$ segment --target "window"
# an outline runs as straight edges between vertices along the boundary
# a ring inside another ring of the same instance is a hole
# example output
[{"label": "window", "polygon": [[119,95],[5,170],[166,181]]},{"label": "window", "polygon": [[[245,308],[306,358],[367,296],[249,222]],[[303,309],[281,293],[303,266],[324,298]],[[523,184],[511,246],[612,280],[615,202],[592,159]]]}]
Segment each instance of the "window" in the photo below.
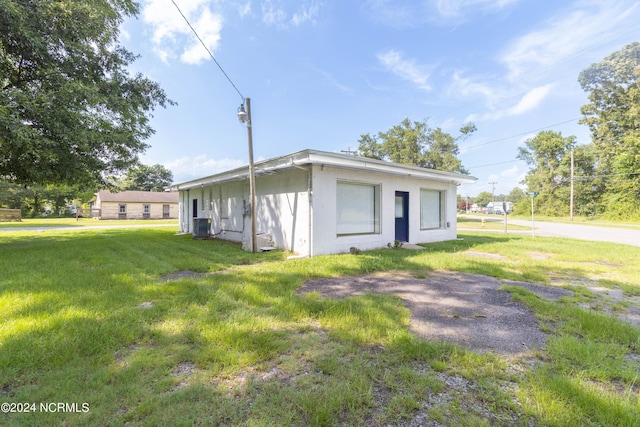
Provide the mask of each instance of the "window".
[{"label": "window", "polygon": [[150,205],[148,204],[143,204],[143,214],[148,215],[150,214]]},{"label": "window", "polygon": [[400,219],[404,218],[404,198],[405,197],[396,195],[395,198],[395,217],[396,219]]},{"label": "window", "polygon": [[421,225],[421,229],[436,229],[444,227],[444,191],[428,190],[422,189],[420,193],[421,197],[420,203],[421,209],[420,217]]},{"label": "window", "polygon": [[126,214],[126,204],[119,204],[119,214]]},{"label": "window", "polygon": [[380,193],[380,186],[360,183],[344,182],[339,181],[337,184],[337,210],[336,214],[337,222],[336,227],[338,235],[367,234],[375,234],[380,233],[380,209],[379,205]]}]

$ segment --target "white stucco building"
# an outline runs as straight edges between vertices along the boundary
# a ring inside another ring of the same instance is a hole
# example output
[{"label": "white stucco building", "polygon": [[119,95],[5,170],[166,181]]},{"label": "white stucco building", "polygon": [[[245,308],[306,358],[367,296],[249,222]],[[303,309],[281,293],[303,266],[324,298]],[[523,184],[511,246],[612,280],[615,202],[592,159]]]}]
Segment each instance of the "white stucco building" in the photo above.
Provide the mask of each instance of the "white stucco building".
[{"label": "white stucco building", "polygon": [[[299,152],[255,163],[256,189],[256,218],[258,242],[271,241],[278,248],[309,256],[346,252],[353,246],[363,250],[384,247],[395,241],[418,243],[456,239],[456,190],[458,184],[474,182],[475,178],[459,174],[402,165],[366,158],[313,150],[305,150]],[[179,222],[181,231],[190,233],[204,224],[212,236],[243,243],[244,248],[251,248],[251,232],[249,176],[248,165],[234,170],[174,185],[170,189],[179,192]]]}]

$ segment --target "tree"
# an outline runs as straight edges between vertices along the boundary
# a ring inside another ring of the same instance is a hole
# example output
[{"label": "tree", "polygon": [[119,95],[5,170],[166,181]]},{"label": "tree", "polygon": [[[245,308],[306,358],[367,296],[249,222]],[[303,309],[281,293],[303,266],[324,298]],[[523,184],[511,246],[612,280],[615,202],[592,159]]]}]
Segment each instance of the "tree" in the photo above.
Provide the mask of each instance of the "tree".
[{"label": "tree", "polygon": [[391,161],[397,163],[460,173],[469,174],[457,157],[459,150],[457,142],[470,136],[476,129],[475,125],[471,123],[461,127],[459,136],[454,137],[438,128],[434,129],[430,128],[425,121],[417,121],[411,122],[407,117],[400,124],[393,127],[386,132],[379,132],[376,137],[369,134],[360,135],[358,152],[359,156]]},{"label": "tree", "polygon": [[522,189],[518,187],[514,187],[511,191],[507,197],[507,200],[515,204],[521,200],[522,199],[526,197],[525,193]]},{"label": "tree", "polygon": [[488,192],[481,192],[479,195],[474,198],[474,203],[479,207],[485,207],[486,205],[492,201],[492,193]]},{"label": "tree", "polygon": [[158,164],[152,166],[142,165],[142,164],[129,170],[126,174],[120,181],[118,185],[119,189],[124,190],[157,191],[162,191],[173,182],[173,173],[162,165]]},{"label": "tree", "polygon": [[588,93],[590,103],[583,106],[581,110],[584,116],[581,123],[589,125],[592,137],[597,164],[597,174],[608,179],[601,180],[604,187],[602,205],[611,216],[626,217],[639,216],[637,205],[640,198],[640,42],[634,42],[607,57],[603,61],[593,64],[581,72],[578,79],[581,86]]},{"label": "tree", "polygon": [[139,5],[132,0],[19,0],[1,0],[0,5],[0,177],[22,184],[46,184],[103,183],[107,173],[116,174],[137,162],[137,156],[148,147],[143,141],[154,132],[149,123],[150,112],[158,105],[173,104],[158,85],[139,74],[130,77],[128,68],[137,57],[117,44],[120,25],[125,17],[137,14]]},{"label": "tree", "polygon": [[548,131],[542,131],[532,138],[525,141],[525,147],[519,147],[518,159],[525,160],[531,169],[526,176],[524,182],[530,191],[540,192],[535,201],[537,210],[542,214],[554,216],[561,215],[568,215],[569,211],[570,189],[570,153],[576,143],[575,136],[563,137],[560,132]]}]

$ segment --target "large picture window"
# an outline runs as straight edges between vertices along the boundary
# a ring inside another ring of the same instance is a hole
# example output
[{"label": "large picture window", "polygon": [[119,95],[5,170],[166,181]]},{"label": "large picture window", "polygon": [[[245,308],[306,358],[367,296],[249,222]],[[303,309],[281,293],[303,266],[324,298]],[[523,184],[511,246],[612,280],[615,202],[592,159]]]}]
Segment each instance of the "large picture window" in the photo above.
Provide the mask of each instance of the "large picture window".
[{"label": "large picture window", "polygon": [[430,190],[422,189],[420,193],[420,207],[421,205],[420,219],[421,229],[438,229],[444,227],[444,203],[445,195],[443,191]]},{"label": "large picture window", "polygon": [[378,185],[338,181],[337,186],[337,235],[366,234],[376,234],[380,232],[380,209],[379,205],[380,193],[380,186]]}]

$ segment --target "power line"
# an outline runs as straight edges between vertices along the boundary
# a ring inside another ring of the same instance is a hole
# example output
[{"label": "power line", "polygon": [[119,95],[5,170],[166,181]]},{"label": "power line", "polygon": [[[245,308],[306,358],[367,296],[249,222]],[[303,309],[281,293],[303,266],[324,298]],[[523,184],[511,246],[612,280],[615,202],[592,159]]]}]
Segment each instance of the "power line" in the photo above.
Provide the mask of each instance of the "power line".
[{"label": "power line", "polygon": [[629,172],[627,173],[614,174],[604,175],[600,175],[580,176],[576,176],[573,178],[577,179],[584,180],[600,178],[605,178],[621,176],[634,175],[640,175],[640,172]]},{"label": "power line", "polygon": [[200,37],[187,18],[180,9],[174,0],[171,0],[174,5],[189,27],[205,49],[209,55],[229,82],[240,96],[244,102],[245,98],[230,78],[222,67],[218,62],[209,49]]},{"label": "power line", "polygon": [[474,148],[502,141],[521,136],[527,135],[534,132],[538,132],[547,129],[557,126],[575,121],[582,119],[580,118],[575,118],[566,121],[550,125],[537,129],[510,136],[490,141],[470,146],[465,147],[465,149]]},{"label": "power line", "polygon": [[489,164],[474,166],[470,166],[469,169],[479,168],[492,166],[510,163],[518,162],[524,160],[517,159],[516,160],[512,160],[508,161],[500,162]]}]

